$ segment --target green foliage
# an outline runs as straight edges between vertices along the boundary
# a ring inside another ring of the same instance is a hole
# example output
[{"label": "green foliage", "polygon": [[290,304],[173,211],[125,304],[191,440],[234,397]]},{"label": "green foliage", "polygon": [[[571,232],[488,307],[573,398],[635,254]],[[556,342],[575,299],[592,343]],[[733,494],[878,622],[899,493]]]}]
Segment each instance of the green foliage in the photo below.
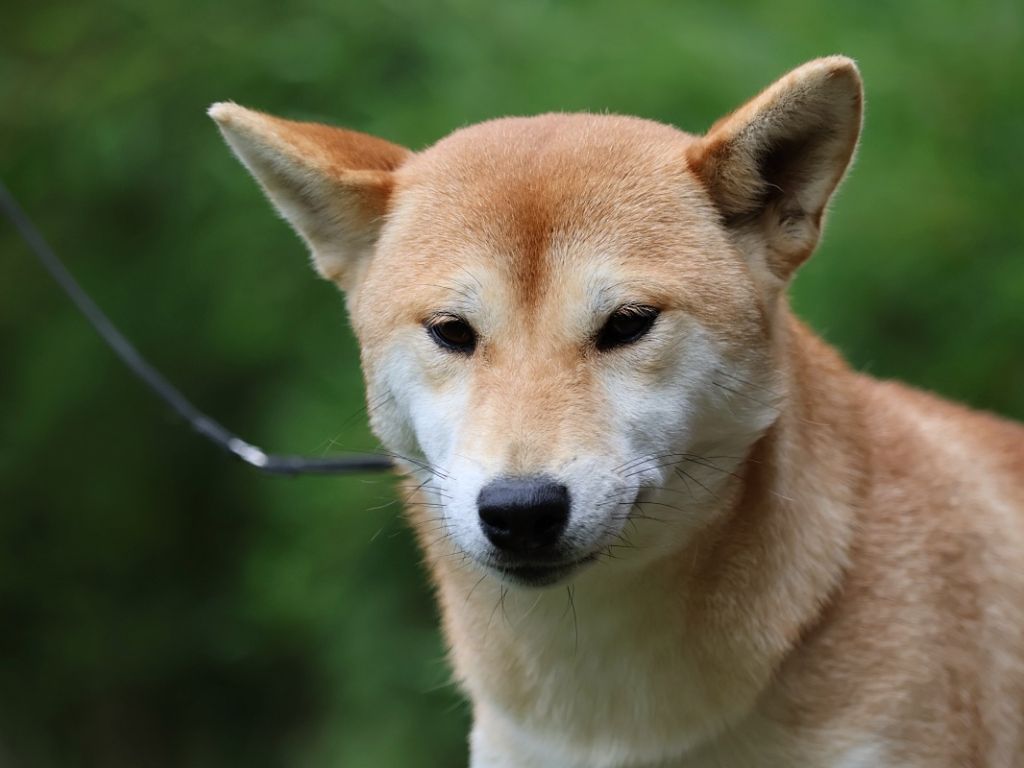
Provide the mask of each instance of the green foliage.
[{"label": "green foliage", "polygon": [[[866,132],[856,169],[839,196],[824,244],[793,287],[797,309],[861,369],[904,379],[986,408],[1024,418],[1024,240],[1019,206],[1024,150],[1023,8],[1017,0],[830,4],[788,0],[691,5],[677,2],[381,2],[207,3],[16,1],[5,4],[0,35],[0,173],[97,300],[195,401],[259,444],[302,453],[373,448],[365,423],[356,351],[338,296],[314,278],[297,239],[273,215],[203,113],[209,102],[226,99],[288,116],[335,122],[420,148],[464,123],[504,114],[580,109],[634,113],[699,130],[790,67],[817,55],[842,51],[859,59],[869,89]],[[5,227],[0,225],[0,400],[6,407],[0,434],[0,763],[15,766],[448,766],[463,763],[467,709],[449,684],[432,601],[388,478],[272,480],[229,462],[173,421],[118,365]]]}]

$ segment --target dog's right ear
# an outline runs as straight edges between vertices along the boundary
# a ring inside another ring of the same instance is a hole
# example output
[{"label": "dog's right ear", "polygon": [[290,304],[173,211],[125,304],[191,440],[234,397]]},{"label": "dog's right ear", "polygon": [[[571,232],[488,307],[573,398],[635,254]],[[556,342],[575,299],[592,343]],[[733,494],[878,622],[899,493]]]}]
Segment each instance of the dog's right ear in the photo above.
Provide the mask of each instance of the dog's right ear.
[{"label": "dog's right ear", "polygon": [[348,290],[377,238],[382,217],[387,212],[394,185],[393,173],[411,153],[402,147],[368,135],[314,123],[289,121],[226,102],[212,105],[208,113],[216,122],[230,147],[259,183],[272,203],[309,246],[316,269],[324,277]]}]

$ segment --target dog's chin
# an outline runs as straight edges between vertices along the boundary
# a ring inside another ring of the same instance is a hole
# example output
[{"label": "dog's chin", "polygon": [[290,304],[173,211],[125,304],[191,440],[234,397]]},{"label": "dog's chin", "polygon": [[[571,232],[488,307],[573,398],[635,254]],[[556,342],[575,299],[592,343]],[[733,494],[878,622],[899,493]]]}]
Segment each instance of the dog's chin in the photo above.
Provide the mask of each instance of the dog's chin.
[{"label": "dog's chin", "polygon": [[554,586],[566,583],[582,569],[586,567],[596,559],[596,555],[589,555],[578,560],[562,562],[545,563],[506,561],[491,561],[484,564],[485,568],[496,575],[504,582],[518,586],[532,588],[541,588]]}]

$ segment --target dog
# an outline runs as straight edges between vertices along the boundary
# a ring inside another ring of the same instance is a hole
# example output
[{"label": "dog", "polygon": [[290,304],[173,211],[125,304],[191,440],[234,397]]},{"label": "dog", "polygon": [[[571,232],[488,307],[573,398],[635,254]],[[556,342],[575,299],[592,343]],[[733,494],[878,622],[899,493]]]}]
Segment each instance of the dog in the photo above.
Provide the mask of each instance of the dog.
[{"label": "dog", "polygon": [[1024,765],[1024,428],[914,389],[860,375],[794,317],[787,304],[786,285],[819,242],[826,206],[854,156],[862,121],[862,81],[854,61],[835,55],[801,65],[698,137],[648,120],[604,114],[557,114],[499,119],[463,128],[418,153],[358,132],[273,117],[225,102],[208,110],[231,148],[310,249],[316,271],[341,288],[360,347],[373,431],[399,461],[409,497],[408,512],[436,587],[455,677],[472,702],[471,765],[475,768],[679,766],[929,767]]}]

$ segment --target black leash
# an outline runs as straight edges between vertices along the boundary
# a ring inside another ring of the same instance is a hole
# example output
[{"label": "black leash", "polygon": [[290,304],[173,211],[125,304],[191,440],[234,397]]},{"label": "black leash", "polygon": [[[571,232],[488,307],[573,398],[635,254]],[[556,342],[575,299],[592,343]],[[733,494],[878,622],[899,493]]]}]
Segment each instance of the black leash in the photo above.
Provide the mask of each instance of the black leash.
[{"label": "black leash", "polygon": [[100,336],[128,368],[197,432],[222,449],[265,473],[287,475],[310,474],[337,474],[388,470],[394,466],[387,456],[367,455],[316,458],[300,456],[270,454],[244,440],[196,408],[183,394],[140,354],[80,286],[55,253],[4,184],[0,180],[0,206],[34,254]]}]

